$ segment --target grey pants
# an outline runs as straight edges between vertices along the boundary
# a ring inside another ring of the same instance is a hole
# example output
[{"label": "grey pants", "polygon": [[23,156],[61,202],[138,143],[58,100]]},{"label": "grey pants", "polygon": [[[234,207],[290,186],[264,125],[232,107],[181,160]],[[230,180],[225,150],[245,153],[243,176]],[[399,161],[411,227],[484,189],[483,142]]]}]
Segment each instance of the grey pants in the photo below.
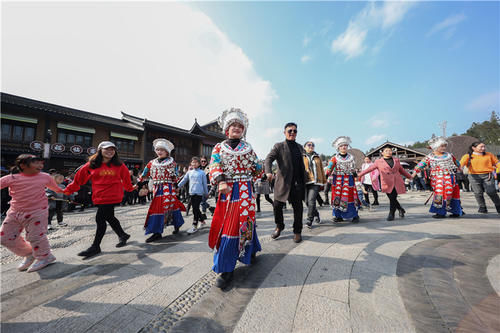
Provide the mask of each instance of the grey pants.
[{"label": "grey pants", "polygon": [[319,185],[309,184],[311,185],[306,185],[306,196],[305,200],[308,208],[307,217],[308,220],[311,221],[313,220],[315,216],[319,216],[319,212],[317,211],[316,204],[316,200],[320,187]]},{"label": "grey pants", "polygon": [[495,180],[492,174],[469,174],[468,177],[472,190],[474,193],[477,202],[480,208],[486,208],[486,205],[483,193],[484,191],[489,196],[498,210],[500,209],[500,199],[496,191],[495,184]]}]

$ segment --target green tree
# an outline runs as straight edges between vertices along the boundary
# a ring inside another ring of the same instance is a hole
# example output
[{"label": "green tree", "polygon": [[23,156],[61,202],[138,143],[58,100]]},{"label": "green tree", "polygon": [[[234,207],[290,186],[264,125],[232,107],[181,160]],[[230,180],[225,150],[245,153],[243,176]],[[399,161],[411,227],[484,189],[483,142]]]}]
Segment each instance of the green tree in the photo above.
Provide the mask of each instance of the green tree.
[{"label": "green tree", "polygon": [[477,138],[486,144],[500,145],[500,120],[498,116],[495,111],[492,111],[489,121],[484,121],[480,123],[473,122],[471,126],[464,134]]}]

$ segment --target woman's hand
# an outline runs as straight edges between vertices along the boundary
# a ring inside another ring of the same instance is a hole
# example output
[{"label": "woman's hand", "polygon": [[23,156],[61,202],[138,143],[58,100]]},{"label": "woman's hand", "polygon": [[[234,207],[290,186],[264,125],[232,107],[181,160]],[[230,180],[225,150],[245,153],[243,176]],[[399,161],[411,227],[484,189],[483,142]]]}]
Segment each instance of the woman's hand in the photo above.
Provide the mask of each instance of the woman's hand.
[{"label": "woman's hand", "polygon": [[218,188],[220,193],[227,195],[231,190],[230,185],[229,187],[225,181],[220,181],[219,184]]}]

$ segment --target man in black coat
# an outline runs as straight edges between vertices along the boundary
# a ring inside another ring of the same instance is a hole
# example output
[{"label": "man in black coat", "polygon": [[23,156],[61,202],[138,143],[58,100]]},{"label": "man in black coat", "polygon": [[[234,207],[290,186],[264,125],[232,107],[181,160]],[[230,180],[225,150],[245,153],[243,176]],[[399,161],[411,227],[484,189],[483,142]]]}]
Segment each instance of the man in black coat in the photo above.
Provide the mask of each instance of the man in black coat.
[{"label": "man in black coat", "polygon": [[293,226],[294,236],[294,242],[299,243],[301,240],[303,206],[302,203],[305,193],[305,186],[306,174],[303,160],[304,148],[295,141],[297,134],[297,125],[294,123],[286,123],[284,132],[286,140],[275,144],[271,151],[267,156],[265,162],[265,171],[269,181],[273,179],[272,170],[272,165],[275,160],[278,165],[274,189],[274,213],[276,228],[272,236],[273,239],[278,238],[285,226],[283,220],[283,208],[287,200],[292,204],[294,215],[294,222]]}]

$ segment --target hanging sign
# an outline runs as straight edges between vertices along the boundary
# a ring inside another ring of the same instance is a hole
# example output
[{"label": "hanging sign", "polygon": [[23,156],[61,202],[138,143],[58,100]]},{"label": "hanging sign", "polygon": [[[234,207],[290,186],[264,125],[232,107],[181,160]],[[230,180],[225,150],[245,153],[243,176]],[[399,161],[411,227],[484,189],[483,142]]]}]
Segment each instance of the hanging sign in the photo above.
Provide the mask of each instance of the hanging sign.
[{"label": "hanging sign", "polygon": [[65,151],[65,146],[63,144],[59,143],[55,143],[51,145],[51,149],[52,151],[57,153],[61,153]]},{"label": "hanging sign", "polygon": [[44,147],[44,143],[40,141],[32,141],[30,144],[30,148],[35,151],[43,151]]},{"label": "hanging sign", "polygon": [[83,152],[83,148],[79,145],[72,145],[70,149],[71,153],[75,154],[76,155],[81,154]]},{"label": "hanging sign", "polygon": [[87,150],[87,154],[90,155],[92,155],[96,153],[97,151],[98,150],[94,147],[89,147]]}]

